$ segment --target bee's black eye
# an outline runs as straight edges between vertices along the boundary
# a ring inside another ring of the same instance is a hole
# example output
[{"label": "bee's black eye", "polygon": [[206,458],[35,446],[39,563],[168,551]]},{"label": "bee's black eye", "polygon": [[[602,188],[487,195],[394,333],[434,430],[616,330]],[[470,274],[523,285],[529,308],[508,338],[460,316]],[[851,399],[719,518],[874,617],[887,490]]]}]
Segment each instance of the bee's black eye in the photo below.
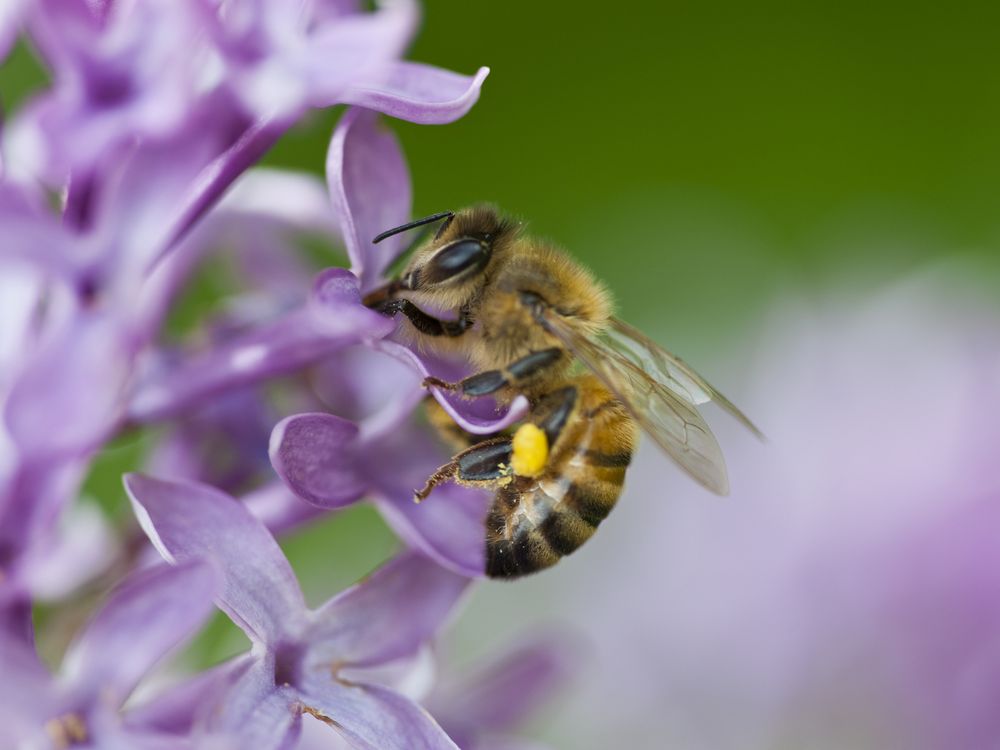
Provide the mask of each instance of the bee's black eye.
[{"label": "bee's black eye", "polygon": [[490,248],[488,244],[472,239],[463,239],[448,245],[437,253],[421,272],[421,281],[425,283],[438,283],[471,270],[480,270],[486,266],[490,256]]}]

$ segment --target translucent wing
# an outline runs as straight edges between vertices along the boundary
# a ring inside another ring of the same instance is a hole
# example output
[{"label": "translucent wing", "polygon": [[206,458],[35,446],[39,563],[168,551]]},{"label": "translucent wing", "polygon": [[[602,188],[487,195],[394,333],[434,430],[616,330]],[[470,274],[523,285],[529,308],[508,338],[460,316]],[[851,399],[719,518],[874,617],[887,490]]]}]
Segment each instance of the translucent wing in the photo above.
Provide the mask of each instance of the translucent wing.
[{"label": "translucent wing", "polygon": [[621,356],[638,366],[642,370],[692,404],[701,404],[710,401],[715,402],[759,438],[763,440],[765,436],[742,411],[680,358],[669,352],[635,328],[616,318],[612,318],[604,340],[605,345]]},{"label": "translucent wing", "polygon": [[624,403],[650,437],[691,476],[711,491],[723,495],[728,493],[728,480],[722,452],[712,432],[695,407],[710,400],[715,400],[758,435],[759,431],[735,406],[681,361],[626,324],[614,319],[602,339],[587,335],[571,325],[554,311],[546,310],[542,313],[543,324]]}]

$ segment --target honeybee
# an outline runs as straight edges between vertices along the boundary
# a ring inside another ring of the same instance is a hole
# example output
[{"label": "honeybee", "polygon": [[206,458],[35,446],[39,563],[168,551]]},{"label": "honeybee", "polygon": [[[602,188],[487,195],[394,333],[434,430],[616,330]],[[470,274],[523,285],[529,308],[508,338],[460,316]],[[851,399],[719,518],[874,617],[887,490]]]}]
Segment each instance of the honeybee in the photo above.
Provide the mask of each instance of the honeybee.
[{"label": "honeybee", "polygon": [[[491,395],[503,404],[522,394],[531,406],[524,422],[515,432],[487,437],[465,435],[465,448],[438,469],[415,494],[416,501],[424,500],[438,484],[448,481],[495,491],[485,528],[486,572],[490,577],[512,579],[549,567],[589,539],[618,500],[641,428],[696,481],[719,495],[729,491],[721,448],[695,406],[714,400],[759,437],[761,433],[744,414],[685,363],[612,314],[610,294],[596,278],[557,247],[523,233],[521,225],[486,205],[458,211],[437,214],[382,232],[373,242],[421,226],[441,222],[433,238],[417,249],[400,275],[364,298],[367,305],[388,315],[403,314],[408,318],[418,338],[436,350],[463,352],[477,373],[455,383],[427,377],[424,386],[456,392],[470,398]],[[439,319],[425,310],[453,311],[449,319]]]}]

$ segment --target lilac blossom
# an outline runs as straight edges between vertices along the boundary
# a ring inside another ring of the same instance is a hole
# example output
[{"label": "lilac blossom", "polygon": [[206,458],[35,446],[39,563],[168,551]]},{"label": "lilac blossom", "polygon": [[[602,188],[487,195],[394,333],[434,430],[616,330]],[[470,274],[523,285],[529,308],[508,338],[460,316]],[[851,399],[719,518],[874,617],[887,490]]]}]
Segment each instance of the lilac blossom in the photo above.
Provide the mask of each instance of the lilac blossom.
[{"label": "lilac blossom", "polygon": [[126,725],[120,712],[124,703],[151,668],[180,643],[193,634],[210,612],[219,579],[209,565],[196,561],[173,567],[163,565],[137,573],[118,588],[70,645],[57,676],[50,675],[29,645],[0,633],[0,655],[5,669],[0,705],[0,740],[5,748],[61,748],[80,743],[102,748],[146,748],[189,747],[185,739],[133,724]]},{"label": "lilac blossom", "polygon": [[239,502],[215,489],[197,484],[168,482],[131,474],[125,483],[143,527],[165,559],[177,563],[199,559],[210,559],[223,571],[224,581],[217,603],[244,630],[254,647],[240,665],[213,721],[213,729],[237,733],[256,748],[283,747],[297,732],[304,711],[329,723],[356,748],[447,748],[455,746],[428,714],[410,700],[393,691],[364,681],[363,670],[414,655],[441,625],[467,586],[467,579],[448,572],[412,553],[398,558],[360,584],[314,609],[307,608],[292,570],[269,532]]}]

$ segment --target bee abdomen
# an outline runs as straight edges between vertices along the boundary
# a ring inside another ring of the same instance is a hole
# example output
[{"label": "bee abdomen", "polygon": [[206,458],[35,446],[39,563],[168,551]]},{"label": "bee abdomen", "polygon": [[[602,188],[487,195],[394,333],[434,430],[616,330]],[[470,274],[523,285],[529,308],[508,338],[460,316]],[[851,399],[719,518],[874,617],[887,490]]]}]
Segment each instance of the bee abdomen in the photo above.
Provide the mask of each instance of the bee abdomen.
[{"label": "bee abdomen", "polygon": [[535,480],[520,479],[497,491],[487,522],[486,573],[493,578],[514,578],[535,572],[555,564],[562,557],[570,554],[591,537],[600,523],[611,511],[620,495],[624,479],[624,469],[631,457],[630,453],[616,453],[613,467],[590,455]]}]

